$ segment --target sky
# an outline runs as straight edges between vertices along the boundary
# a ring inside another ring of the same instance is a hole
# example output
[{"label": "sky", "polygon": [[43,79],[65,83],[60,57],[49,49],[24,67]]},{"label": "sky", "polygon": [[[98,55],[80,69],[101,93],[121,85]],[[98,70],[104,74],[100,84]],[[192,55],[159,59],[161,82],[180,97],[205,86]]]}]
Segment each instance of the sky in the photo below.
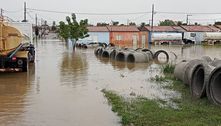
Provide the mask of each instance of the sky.
[{"label": "sky", "polygon": [[[39,25],[42,20],[47,20],[50,25],[54,21],[58,22],[63,20],[64,22],[66,16],[69,16],[71,12],[78,13],[88,13],[87,15],[83,14],[77,14],[77,19],[89,19],[89,24],[95,24],[98,22],[102,22],[109,23],[112,21],[119,21],[120,24],[126,24],[129,22],[134,22],[139,25],[141,22],[150,23],[151,17],[151,8],[153,3],[155,7],[154,21],[154,25],[156,25],[161,21],[167,19],[173,19],[171,20],[186,22],[187,14],[189,15],[189,22],[192,24],[196,22],[203,24],[212,24],[216,21],[221,21],[221,0],[26,0],[27,6],[27,17],[28,21],[34,23],[35,21],[35,14],[37,14]],[[11,18],[16,21],[20,21],[23,20],[23,10],[24,0],[0,0],[0,8],[5,10],[3,14]],[[66,13],[53,13],[37,11],[32,9],[46,10],[62,12],[68,12]],[[175,14],[161,13],[164,12],[179,12],[179,14]],[[200,13],[213,13],[211,14],[198,14]],[[135,14],[127,14],[129,13],[137,13]],[[115,14],[113,15],[106,15],[108,14]],[[217,12],[219,14],[213,14]],[[116,14],[122,14],[120,15],[114,15]]]}]

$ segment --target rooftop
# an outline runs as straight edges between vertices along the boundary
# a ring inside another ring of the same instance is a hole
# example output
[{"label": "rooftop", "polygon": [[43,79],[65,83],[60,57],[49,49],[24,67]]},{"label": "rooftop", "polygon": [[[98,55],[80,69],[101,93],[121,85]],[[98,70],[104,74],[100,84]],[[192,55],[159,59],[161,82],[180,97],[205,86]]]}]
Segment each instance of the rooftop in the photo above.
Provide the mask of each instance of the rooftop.
[{"label": "rooftop", "polygon": [[107,26],[108,30],[112,32],[114,31],[115,32],[137,32],[140,30],[136,27],[138,26]]}]

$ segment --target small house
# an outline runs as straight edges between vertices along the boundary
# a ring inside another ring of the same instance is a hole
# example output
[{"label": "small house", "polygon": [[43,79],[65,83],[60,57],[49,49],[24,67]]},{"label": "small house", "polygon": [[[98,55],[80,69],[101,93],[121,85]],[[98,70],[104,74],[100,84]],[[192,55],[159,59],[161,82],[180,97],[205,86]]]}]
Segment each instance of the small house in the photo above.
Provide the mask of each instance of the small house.
[{"label": "small house", "polygon": [[88,31],[89,37],[79,40],[78,43],[88,44],[89,43],[106,43],[108,45],[110,41],[109,32],[109,31],[106,26],[89,26],[87,27]]},{"label": "small house", "polygon": [[[107,26],[108,29],[110,33],[110,42],[115,45],[121,47],[133,47],[131,48],[146,47],[147,45],[147,34],[143,33],[140,33],[139,29],[135,26]],[[140,37],[141,35],[141,39]]]}]

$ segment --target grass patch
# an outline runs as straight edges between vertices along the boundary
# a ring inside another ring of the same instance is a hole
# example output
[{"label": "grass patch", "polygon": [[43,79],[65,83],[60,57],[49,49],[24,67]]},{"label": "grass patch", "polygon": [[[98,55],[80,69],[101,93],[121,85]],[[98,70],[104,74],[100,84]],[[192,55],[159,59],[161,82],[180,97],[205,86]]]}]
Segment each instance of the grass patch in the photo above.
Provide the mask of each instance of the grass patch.
[{"label": "grass patch", "polygon": [[162,70],[164,74],[173,74],[175,67],[175,65],[171,63],[167,64],[162,66]]},{"label": "grass patch", "polygon": [[158,101],[151,100],[143,98],[138,98],[130,100],[126,100],[126,99],[111,91],[104,90],[102,91],[105,95],[109,102],[112,106],[112,110],[118,114],[122,118],[122,122],[121,122],[123,126],[133,126],[131,125],[138,126],[179,126],[217,126],[221,125],[221,108],[212,104],[206,99],[192,99],[189,91],[189,87],[187,87],[180,81],[176,80],[170,76],[166,76],[165,78],[173,82],[172,86],[168,88],[181,92],[182,96],[180,99],[173,99],[173,102],[179,105],[179,109],[168,108],[164,108],[160,107]]}]

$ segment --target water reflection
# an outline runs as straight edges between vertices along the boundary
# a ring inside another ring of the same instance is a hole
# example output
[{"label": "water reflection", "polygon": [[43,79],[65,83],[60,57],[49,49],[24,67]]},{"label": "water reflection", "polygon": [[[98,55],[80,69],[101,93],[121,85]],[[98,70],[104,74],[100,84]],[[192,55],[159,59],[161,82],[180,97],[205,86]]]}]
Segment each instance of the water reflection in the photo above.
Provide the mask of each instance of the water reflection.
[{"label": "water reflection", "polygon": [[72,43],[67,43],[69,44],[66,44],[67,51],[64,52],[63,55],[62,61],[60,67],[61,79],[61,84],[65,85],[74,86],[80,85],[82,86],[86,84],[87,79],[87,75],[88,65],[87,58],[85,53],[82,53],[82,51],[77,49],[73,50],[72,45]]},{"label": "water reflection", "polygon": [[35,69],[34,65],[31,65],[29,68],[29,72],[25,73],[18,72],[14,73],[0,73],[0,119],[1,125],[13,125],[17,123],[15,123],[25,111],[24,109],[27,105],[28,103],[26,97],[31,88],[31,84],[34,80]]}]

